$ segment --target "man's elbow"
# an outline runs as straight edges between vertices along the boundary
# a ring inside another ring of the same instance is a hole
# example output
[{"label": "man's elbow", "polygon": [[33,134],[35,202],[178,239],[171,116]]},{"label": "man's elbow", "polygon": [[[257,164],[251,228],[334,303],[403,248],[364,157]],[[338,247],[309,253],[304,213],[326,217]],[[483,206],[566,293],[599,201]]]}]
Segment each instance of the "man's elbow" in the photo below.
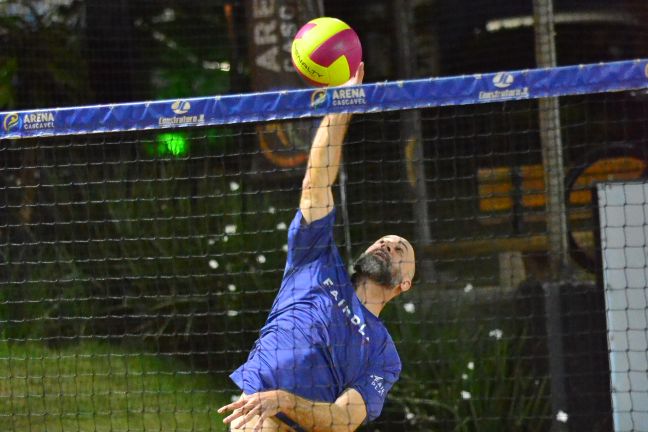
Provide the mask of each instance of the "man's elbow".
[{"label": "man's elbow", "polygon": [[306,175],[308,176],[305,176],[302,182],[302,191],[304,192],[309,190],[312,188],[312,184],[310,176]]},{"label": "man's elbow", "polygon": [[362,423],[362,422],[358,423],[350,422],[343,423],[342,422],[338,423],[334,423],[328,431],[329,432],[353,432],[357,430],[358,428]]},{"label": "man's elbow", "polygon": [[336,421],[334,421],[330,430],[332,432],[353,432],[361,426],[366,417],[366,411],[357,407],[344,406],[336,405],[337,408],[336,413]]},{"label": "man's elbow", "polygon": [[348,425],[340,425],[339,427],[335,427],[331,429],[331,432],[353,432],[357,430],[360,425],[360,424],[355,425],[351,424],[346,424]]},{"label": "man's elbow", "polygon": [[310,178],[310,176],[306,176],[302,182],[302,187],[301,194],[302,198],[309,199],[317,203],[321,199],[325,198],[326,192],[331,188],[327,185],[321,184],[315,179]]}]

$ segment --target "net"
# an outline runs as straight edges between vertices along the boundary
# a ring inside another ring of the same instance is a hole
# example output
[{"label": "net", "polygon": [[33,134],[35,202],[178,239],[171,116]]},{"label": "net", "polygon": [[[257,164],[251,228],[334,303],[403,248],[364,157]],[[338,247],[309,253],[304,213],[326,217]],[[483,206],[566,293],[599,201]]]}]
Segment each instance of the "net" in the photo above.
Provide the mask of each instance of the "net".
[{"label": "net", "polygon": [[[398,349],[403,369],[379,417],[364,430],[516,430],[546,430],[553,423],[577,430],[612,424],[617,411],[637,413],[629,430],[642,430],[644,404],[615,405],[609,374],[632,381],[646,366],[610,364],[619,347],[608,346],[609,328],[605,313],[628,311],[607,305],[599,277],[602,269],[596,201],[589,189],[597,181],[641,179],[645,174],[646,60],[607,64],[375,84],[344,90],[305,90],[128,104],[2,113],[2,177],[0,291],[0,417],[9,430],[226,430],[216,410],[241,394],[227,376],[246,360],[274,303],[288,255],[288,230],[297,208],[304,174],[302,151],[291,139],[291,130],[312,138],[320,122],[315,117],[331,112],[356,111],[345,141],[339,182],[333,187],[337,210],[334,233],[343,263],[348,266],[375,240],[391,232],[409,239],[417,250],[417,274],[413,289],[387,306],[381,315]],[[561,134],[566,170],[558,181],[564,185],[566,213],[567,270],[554,274],[548,187],[557,173],[544,171],[538,97],[560,97]],[[617,331],[646,332],[646,325],[634,321]],[[645,398],[645,390],[633,388],[634,394]],[[269,146],[259,148],[259,135]]]}]

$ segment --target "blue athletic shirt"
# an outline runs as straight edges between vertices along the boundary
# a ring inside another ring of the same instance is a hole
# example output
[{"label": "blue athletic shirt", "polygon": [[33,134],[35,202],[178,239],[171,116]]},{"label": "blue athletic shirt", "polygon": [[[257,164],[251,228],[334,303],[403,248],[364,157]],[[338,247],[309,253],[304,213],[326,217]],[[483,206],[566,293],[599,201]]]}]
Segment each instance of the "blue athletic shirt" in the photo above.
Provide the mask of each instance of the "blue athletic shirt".
[{"label": "blue athletic shirt", "polygon": [[[282,389],[312,401],[332,403],[348,388],[356,389],[363,397],[367,411],[365,422],[375,419],[381,412],[387,393],[398,379],[401,371],[401,362],[393,341],[383,323],[360,303],[333,238],[334,210],[323,218],[307,224],[299,210],[288,230],[288,256],[282,283],[267,320],[245,363],[229,376],[247,394],[269,390]],[[290,424],[285,415],[276,416]]]}]

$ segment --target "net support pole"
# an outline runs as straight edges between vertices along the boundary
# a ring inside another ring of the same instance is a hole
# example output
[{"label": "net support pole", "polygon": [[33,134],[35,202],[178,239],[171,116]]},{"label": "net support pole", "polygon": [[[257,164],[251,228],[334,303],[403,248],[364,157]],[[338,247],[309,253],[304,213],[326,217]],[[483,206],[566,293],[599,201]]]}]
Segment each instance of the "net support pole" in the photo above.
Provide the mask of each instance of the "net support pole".
[{"label": "net support pole", "polygon": [[543,284],[545,317],[545,329],[546,329],[549,358],[549,368],[551,393],[552,421],[551,432],[566,432],[569,430],[568,426],[565,422],[560,420],[560,412],[569,413],[568,407],[567,392],[565,381],[565,373],[562,318],[561,305],[561,291],[562,283],[553,281]]},{"label": "net support pole", "polygon": [[[548,251],[550,266],[551,282],[544,285],[546,323],[549,358],[549,369],[551,380],[552,432],[566,432],[569,428],[565,422],[559,421],[561,412],[568,412],[565,379],[562,319],[559,279],[563,276],[568,267],[566,208],[564,197],[564,182],[565,174],[562,145],[559,101],[557,97],[539,99],[539,123],[545,182],[546,187],[545,194],[547,221]],[[533,0],[533,5],[535,36],[535,51],[537,67],[556,67],[556,57],[553,0]]]},{"label": "net support pole", "polygon": [[[412,242],[418,251],[424,251],[431,243],[431,236],[428,206],[428,200],[424,162],[424,155],[420,112],[416,110],[409,110],[401,113],[400,125],[402,145],[404,156],[405,170],[414,200],[413,207],[413,212],[415,220],[415,237]],[[398,75],[403,78],[412,78],[414,74],[414,65],[416,61],[413,44],[414,37],[412,32],[413,22],[411,1],[407,0],[395,0],[393,4],[397,47]],[[437,278],[433,263],[429,257],[419,254],[418,270],[422,276],[422,280],[427,284],[435,282]]]},{"label": "net support pole", "polygon": [[[548,247],[551,275],[552,279],[557,280],[566,272],[569,263],[568,252],[566,213],[566,204],[564,198],[564,183],[565,173],[561,135],[561,129],[559,101],[557,97],[539,99],[539,122],[544,171],[547,221]],[[537,66],[543,68],[556,66],[555,34],[554,23],[553,0],[534,0],[535,42],[535,49]]]}]

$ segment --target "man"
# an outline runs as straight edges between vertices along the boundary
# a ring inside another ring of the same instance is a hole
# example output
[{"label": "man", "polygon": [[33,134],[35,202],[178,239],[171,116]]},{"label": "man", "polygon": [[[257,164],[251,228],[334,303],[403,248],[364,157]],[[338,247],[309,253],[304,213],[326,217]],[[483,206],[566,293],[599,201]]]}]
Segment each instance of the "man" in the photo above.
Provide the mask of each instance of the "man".
[{"label": "man", "polygon": [[[392,340],[378,316],[386,303],[411,287],[414,270],[414,252],[410,242],[392,234],[381,238],[368,248],[354,264],[354,275],[350,278],[333,240],[334,206],[332,187],[338,173],[341,156],[341,148],[351,115],[337,114],[324,117],[314,139],[302,188],[300,207],[289,229],[287,262],[281,287],[265,325],[246,362],[230,376],[243,392],[240,400],[219,409],[219,413],[233,411],[223,422],[232,424],[233,431],[353,431],[364,422],[375,419],[381,412],[387,393],[398,379],[401,369],[401,363]],[[365,66],[361,64],[356,74],[346,85],[362,84]]]}]

